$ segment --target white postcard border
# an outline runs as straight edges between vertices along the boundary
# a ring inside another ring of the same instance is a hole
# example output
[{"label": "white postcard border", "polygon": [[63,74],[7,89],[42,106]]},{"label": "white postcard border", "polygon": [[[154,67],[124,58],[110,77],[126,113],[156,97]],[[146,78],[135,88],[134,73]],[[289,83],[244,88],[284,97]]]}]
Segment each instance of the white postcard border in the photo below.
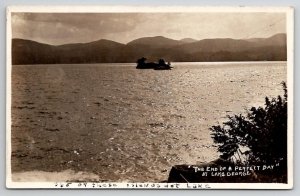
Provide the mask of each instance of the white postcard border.
[{"label": "white postcard border", "polygon": [[[293,189],[293,146],[294,136],[293,132],[294,122],[294,9],[291,7],[272,7],[268,6],[252,7],[243,6],[235,7],[219,7],[179,6],[75,6],[11,6],[7,7],[7,15],[6,26],[7,30],[6,49],[6,109],[6,187],[9,188],[33,189],[31,188],[46,189],[132,189]],[[11,21],[11,12],[48,13],[141,13],[161,13],[192,12],[232,12],[238,12],[242,13],[253,12],[270,12],[275,13],[277,12],[286,13],[287,29],[287,75],[288,97],[289,101],[288,108],[288,184],[274,183],[149,183],[121,183],[81,182],[72,183],[64,182],[13,182],[11,172],[11,71],[12,67],[11,60],[11,40],[12,36]]]}]

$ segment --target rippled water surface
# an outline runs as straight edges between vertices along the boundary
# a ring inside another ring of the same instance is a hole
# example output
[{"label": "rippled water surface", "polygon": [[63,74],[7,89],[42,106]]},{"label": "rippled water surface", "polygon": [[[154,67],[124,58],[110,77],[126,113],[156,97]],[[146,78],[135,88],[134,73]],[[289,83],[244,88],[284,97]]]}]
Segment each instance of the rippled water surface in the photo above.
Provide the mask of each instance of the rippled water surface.
[{"label": "rippled water surface", "polygon": [[283,93],[280,83],[286,80],[286,62],[264,62],[246,63],[173,63],[175,69],[158,71],[152,70],[136,70],[134,64],[103,64],[81,65],[20,65],[12,67],[12,172],[37,170],[44,171],[61,171],[69,169],[94,173],[103,181],[159,182],[167,179],[171,166],[177,164],[192,164],[210,161],[218,157],[217,151],[210,136],[209,127],[225,120],[227,115],[243,112],[245,108],[264,104],[264,96],[276,96]]}]

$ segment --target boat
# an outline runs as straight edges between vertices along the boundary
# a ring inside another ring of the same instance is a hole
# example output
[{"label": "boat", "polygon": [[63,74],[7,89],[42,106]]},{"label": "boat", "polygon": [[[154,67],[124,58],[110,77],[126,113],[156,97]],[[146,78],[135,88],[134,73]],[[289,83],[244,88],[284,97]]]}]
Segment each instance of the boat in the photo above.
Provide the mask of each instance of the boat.
[{"label": "boat", "polygon": [[171,62],[167,63],[164,63],[166,62],[162,59],[159,59],[158,63],[152,62],[146,62],[147,59],[144,57],[141,58],[137,60],[137,64],[136,69],[146,69],[163,70],[171,70],[173,68],[170,63]]}]

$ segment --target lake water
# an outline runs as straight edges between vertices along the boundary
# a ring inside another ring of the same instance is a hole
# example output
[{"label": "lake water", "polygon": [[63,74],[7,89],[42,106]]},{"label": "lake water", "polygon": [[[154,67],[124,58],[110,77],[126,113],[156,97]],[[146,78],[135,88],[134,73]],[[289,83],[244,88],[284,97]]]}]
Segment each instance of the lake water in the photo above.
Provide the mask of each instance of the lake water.
[{"label": "lake water", "polygon": [[136,70],[134,64],[100,64],[78,65],[17,65],[12,67],[12,172],[33,171],[63,171],[68,169],[87,172],[98,175],[101,181],[157,182],[166,180],[172,165],[181,164],[193,164],[207,162],[215,159],[219,156],[211,138],[209,128],[219,122],[226,120],[226,115],[230,115],[244,112],[247,107],[263,105],[265,96],[275,96],[284,94],[280,83],[287,80],[287,69],[286,62],[241,62],[237,63],[172,63],[175,69],[158,71],[152,70]]}]

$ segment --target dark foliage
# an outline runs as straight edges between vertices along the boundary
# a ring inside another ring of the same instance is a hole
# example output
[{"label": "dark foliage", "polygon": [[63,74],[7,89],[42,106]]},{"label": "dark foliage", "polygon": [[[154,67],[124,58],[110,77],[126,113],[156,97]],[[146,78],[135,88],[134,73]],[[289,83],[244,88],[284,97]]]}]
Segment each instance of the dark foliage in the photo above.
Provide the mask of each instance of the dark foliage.
[{"label": "dark foliage", "polygon": [[209,129],[212,131],[212,137],[215,143],[219,144],[218,150],[221,154],[220,158],[230,159],[237,154],[241,154],[241,148],[246,147],[247,151],[242,153],[247,157],[246,164],[275,164],[280,162],[282,165],[286,165],[287,159],[287,88],[286,83],[282,82],[284,93],[284,97],[280,96],[271,99],[267,97],[265,99],[265,107],[253,107],[249,110],[247,110],[247,115],[240,115],[228,116],[229,120],[221,125],[213,126]]}]

